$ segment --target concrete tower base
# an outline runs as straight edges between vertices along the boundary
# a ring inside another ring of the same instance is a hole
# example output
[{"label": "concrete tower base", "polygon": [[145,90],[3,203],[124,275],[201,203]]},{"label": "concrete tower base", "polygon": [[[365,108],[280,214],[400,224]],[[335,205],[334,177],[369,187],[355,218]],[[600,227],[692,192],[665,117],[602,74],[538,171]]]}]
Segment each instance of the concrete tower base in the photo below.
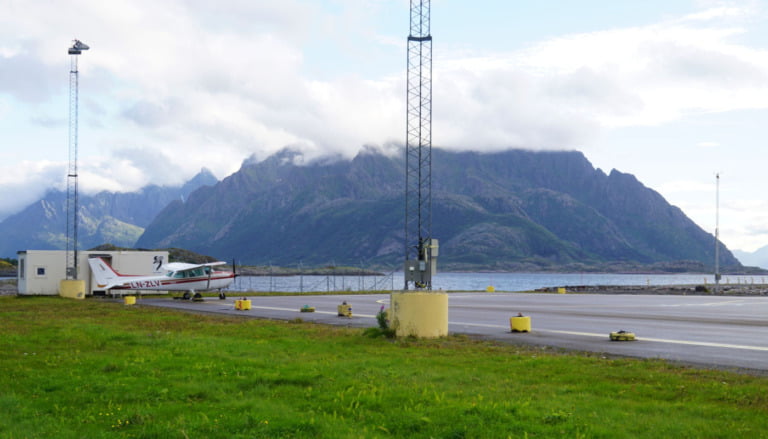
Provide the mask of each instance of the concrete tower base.
[{"label": "concrete tower base", "polygon": [[66,298],[83,299],[85,298],[85,280],[74,280],[66,279],[60,281],[59,290],[59,295]]},{"label": "concrete tower base", "polygon": [[448,335],[448,294],[440,292],[405,292],[391,293],[391,325],[398,337],[411,336],[422,338],[436,338]]}]

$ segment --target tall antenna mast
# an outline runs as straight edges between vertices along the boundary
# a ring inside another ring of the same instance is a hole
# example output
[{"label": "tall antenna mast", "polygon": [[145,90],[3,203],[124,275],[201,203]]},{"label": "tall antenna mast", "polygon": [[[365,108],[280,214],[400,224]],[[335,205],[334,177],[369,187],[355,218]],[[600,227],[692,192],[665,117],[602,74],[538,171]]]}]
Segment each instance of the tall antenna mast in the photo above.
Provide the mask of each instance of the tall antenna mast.
[{"label": "tall antenna mast", "polygon": [[719,265],[720,260],[719,255],[719,196],[720,178],[719,173],[716,173],[716,216],[715,239],[715,271],[714,275],[715,279],[715,292],[719,294],[719,284],[721,277]]},{"label": "tall antenna mast", "polygon": [[431,290],[432,284],[431,277],[436,272],[437,240],[432,240],[431,179],[431,165],[432,77],[432,38],[430,32],[430,0],[410,0],[410,33],[408,37],[407,110],[406,145],[405,242],[405,291],[411,285],[419,289]]},{"label": "tall antenna mast", "polygon": [[89,46],[76,39],[68,50],[71,59],[70,76],[69,138],[69,158],[67,178],[67,229],[66,252],[66,278],[76,280],[78,273],[77,265],[78,261],[77,253],[78,243],[78,166],[77,162],[78,150],[78,56],[84,50],[88,50]]}]

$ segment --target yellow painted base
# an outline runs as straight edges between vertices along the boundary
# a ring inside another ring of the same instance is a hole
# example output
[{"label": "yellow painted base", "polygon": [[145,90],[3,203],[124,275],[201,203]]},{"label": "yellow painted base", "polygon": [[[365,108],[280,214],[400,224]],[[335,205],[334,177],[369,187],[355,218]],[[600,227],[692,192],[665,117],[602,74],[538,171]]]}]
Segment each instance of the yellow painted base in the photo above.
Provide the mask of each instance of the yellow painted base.
[{"label": "yellow painted base", "polygon": [[315,312],[315,308],[307,305],[306,305],[301,308],[300,307],[300,312]]},{"label": "yellow painted base", "polygon": [[411,336],[422,338],[436,338],[448,335],[448,295],[441,292],[402,292],[391,294],[391,306],[390,310],[391,320],[391,326],[398,337]]},{"label": "yellow painted base", "polygon": [[352,317],[352,310],[351,305],[345,304],[341,304],[343,305],[338,305],[337,310],[338,316],[345,317]]},{"label": "yellow painted base", "polygon": [[610,340],[613,341],[632,341],[636,340],[635,334],[631,332],[622,331],[619,331],[615,332],[611,332],[609,335]]},{"label": "yellow painted base", "polygon": [[522,316],[520,317],[514,317],[510,318],[510,324],[512,332],[531,332],[531,320],[530,316]]},{"label": "yellow painted base", "polygon": [[124,304],[127,305],[135,305],[136,301],[136,297],[134,296],[125,296],[124,299]]},{"label": "yellow painted base", "polygon": [[251,300],[245,299],[237,299],[235,302],[235,309],[238,310],[250,310],[251,308]]},{"label": "yellow painted base", "polygon": [[566,288],[562,287],[558,287],[557,289],[557,293],[560,294],[566,294]]},{"label": "yellow painted base", "polygon": [[493,286],[489,286],[486,288],[486,292],[492,293],[495,292],[495,287]]},{"label": "yellow painted base", "polygon": [[67,279],[60,281],[59,290],[59,295],[62,297],[77,299],[85,299],[85,280],[75,280]]}]

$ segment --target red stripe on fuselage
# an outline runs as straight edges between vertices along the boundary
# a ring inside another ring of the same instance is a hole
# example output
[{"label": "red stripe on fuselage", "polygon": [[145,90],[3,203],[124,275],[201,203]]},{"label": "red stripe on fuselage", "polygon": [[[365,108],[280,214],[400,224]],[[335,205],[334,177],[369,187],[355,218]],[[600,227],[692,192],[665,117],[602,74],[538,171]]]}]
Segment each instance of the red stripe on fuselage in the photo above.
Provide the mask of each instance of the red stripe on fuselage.
[{"label": "red stripe on fuselage", "polygon": [[[161,287],[169,286],[180,285],[198,282],[204,282],[221,280],[232,279],[235,277],[234,273],[223,272],[215,272],[209,277],[182,278],[176,279],[159,279],[160,285],[155,287],[147,287],[144,289],[157,289]],[[128,285],[114,286],[113,289],[143,289]],[[223,273],[224,275],[220,276],[216,276],[217,273]]]}]

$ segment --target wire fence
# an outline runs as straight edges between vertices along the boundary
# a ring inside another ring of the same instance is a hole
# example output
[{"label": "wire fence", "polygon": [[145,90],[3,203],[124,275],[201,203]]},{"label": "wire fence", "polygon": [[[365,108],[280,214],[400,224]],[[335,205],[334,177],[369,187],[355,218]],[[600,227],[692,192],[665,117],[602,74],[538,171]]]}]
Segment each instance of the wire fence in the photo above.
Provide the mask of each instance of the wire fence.
[{"label": "wire fence", "polygon": [[233,292],[246,292],[250,291],[265,292],[345,292],[394,290],[397,275],[403,275],[393,271],[382,275],[367,275],[363,274],[353,275],[338,275],[334,274],[322,275],[261,275],[257,276],[251,275],[239,275],[226,290]]}]

